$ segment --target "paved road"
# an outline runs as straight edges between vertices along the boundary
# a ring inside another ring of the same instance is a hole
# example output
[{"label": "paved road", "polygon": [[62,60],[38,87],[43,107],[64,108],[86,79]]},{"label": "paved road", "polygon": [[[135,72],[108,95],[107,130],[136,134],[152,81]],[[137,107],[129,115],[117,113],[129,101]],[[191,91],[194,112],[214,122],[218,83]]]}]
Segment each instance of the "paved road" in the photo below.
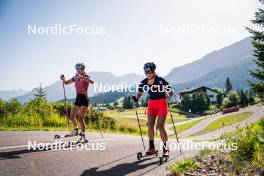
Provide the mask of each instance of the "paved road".
[{"label": "paved road", "polygon": [[[72,151],[56,151],[52,150],[46,151],[30,151],[26,148],[28,141],[46,142],[50,142],[55,132],[15,132],[0,132],[0,175],[61,175],[65,176],[69,175],[73,176],[78,175],[90,175],[94,176],[112,175],[116,176],[121,175],[166,175],[166,167],[176,159],[181,157],[179,150],[171,151],[171,161],[161,166],[159,164],[158,158],[152,157],[137,161],[136,156],[137,152],[142,151],[141,139],[137,136],[121,135],[105,134],[102,140],[100,135],[95,133],[90,133],[86,134],[90,137],[91,144],[96,144],[104,142],[107,150],[101,151],[97,151],[77,150],[76,146]],[[190,151],[185,151],[185,155],[192,155],[196,152]],[[171,143],[175,143],[176,141],[171,140]],[[157,146],[160,144],[156,140]],[[59,134],[63,134],[61,131]]]},{"label": "paved road", "polygon": [[[0,176],[27,175],[44,175],[73,176],[77,175],[86,176],[103,176],[140,175],[146,175],[150,176],[155,175],[166,175],[167,172],[166,167],[176,161],[175,160],[183,157],[178,150],[170,150],[170,158],[169,162],[161,166],[159,164],[158,158],[152,157],[146,158],[140,161],[135,158],[138,151],[143,151],[140,137],[136,136],[112,134],[104,134],[104,140],[98,133],[86,133],[90,140],[89,147],[98,148],[98,145],[103,144],[107,148],[104,150],[79,150],[75,147],[71,150],[65,150],[59,151],[55,150],[41,151],[36,151],[28,150],[27,147],[28,141],[40,143],[47,142],[53,142],[52,138],[56,133],[62,135],[66,132],[49,132],[39,131],[35,132],[5,131],[0,133]],[[264,116],[263,106],[261,107],[251,108],[255,113],[250,118],[245,121],[241,122],[241,126],[256,121]],[[220,129],[215,131],[201,136],[197,136],[197,139],[211,139],[223,133]],[[183,152],[184,156],[190,155],[194,155],[198,152],[193,150],[186,151]],[[224,128],[225,132],[237,129],[236,126],[232,126]],[[189,142],[196,143],[200,142],[194,142],[189,139],[180,139],[181,144]],[[176,146],[176,140],[170,139],[169,145]],[[159,141],[156,139],[156,146],[159,146]]]},{"label": "paved road", "polygon": [[254,114],[253,114],[248,118],[241,122],[240,123],[225,127],[208,133],[201,135],[197,136],[191,139],[205,140],[208,140],[215,139],[223,135],[223,134],[231,132],[239,128],[246,126],[259,120],[262,118],[264,118],[264,109],[257,110],[255,109],[253,110]]},{"label": "paved road", "polygon": [[[211,123],[216,120],[222,117],[233,114],[237,114],[245,112],[252,112],[254,113],[260,110],[263,110],[264,108],[263,106],[252,106],[250,107],[244,108],[239,110],[239,111],[231,113],[225,114],[226,115],[221,114],[217,114],[212,116],[208,118],[204,118],[204,120],[202,120],[195,125],[188,129],[180,133],[179,132],[179,136],[184,137],[190,136],[200,131],[205,128]],[[250,121],[255,122],[253,117],[253,119],[250,118],[249,122]],[[232,129],[234,130],[233,127]]]}]

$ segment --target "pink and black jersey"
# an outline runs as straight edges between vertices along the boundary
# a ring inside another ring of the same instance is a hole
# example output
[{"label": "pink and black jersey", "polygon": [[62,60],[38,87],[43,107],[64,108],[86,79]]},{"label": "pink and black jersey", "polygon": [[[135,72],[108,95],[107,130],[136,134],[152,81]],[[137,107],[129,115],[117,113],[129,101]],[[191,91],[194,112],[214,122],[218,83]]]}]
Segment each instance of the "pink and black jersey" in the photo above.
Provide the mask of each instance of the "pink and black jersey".
[{"label": "pink and black jersey", "polygon": [[[77,73],[72,79],[75,83],[76,93],[78,94],[82,94],[87,95],[87,94],[89,83],[88,83],[83,80],[82,81]],[[85,73],[81,75],[85,77],[85,78],[89,78],[89,76]]]}]

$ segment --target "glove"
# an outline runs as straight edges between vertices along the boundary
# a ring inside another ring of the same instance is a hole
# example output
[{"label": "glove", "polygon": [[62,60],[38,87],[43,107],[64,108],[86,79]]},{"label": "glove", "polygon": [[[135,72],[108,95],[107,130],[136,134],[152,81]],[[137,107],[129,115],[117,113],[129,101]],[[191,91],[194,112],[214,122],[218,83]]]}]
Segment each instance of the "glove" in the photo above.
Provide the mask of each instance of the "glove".
[{"label": "glove", "polygon": [[136,103],[138,102],[138,98],[137,100],[136,96],[132,96],[132,100]]},{"label": "glove", "polygon": [[63,82],[65,80],[65,76],[62,74],[60,77],[60,78]]}]

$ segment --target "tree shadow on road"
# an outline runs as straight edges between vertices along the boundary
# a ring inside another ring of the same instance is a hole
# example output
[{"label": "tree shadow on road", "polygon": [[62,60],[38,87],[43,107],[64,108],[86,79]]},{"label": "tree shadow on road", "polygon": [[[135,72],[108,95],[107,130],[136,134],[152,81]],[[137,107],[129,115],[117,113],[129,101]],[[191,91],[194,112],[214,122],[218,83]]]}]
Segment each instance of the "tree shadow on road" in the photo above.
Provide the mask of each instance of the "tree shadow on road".
[{"label": "tree shadow on road", "polygon": [[13,159],[17,159],[22,157],[20,156],[19,155],[31,153],[40,152],[44,152],[49,150],[32,150],[24,149],[22,150],[18,150],[5,152],[1,152],[0,155],[0,160]]},{"label": "tree shadow on road", "polygon": [[84,171],[81,175],[82,176],[107,176],[122,176],[127,174],[132,173],[141,169],[148,168],[146,167],[156,164],[156,165],[160,162],[156,160],[156,161],[146,164],[140,164],[143,163],[145,161],[153,159],[154,158],[147,158],[131,163],[123,163],[110,168],[106,170],[103,170],[99,171],[97,170],[101,167],[94,167],[90,169]]},{"label": "tree shadow on road", "polygon": [[[43,152],[52,150],[51,146],[49,146],[42,149],[34,148],[28,148],[24,149],[26,148],[20,150],[16,150],[4,152],[0,152],[0,160],[13,159],[17,159],[22,157],[20,155],[33,153],[38,152]],[[59,145],[56,146],[59,147]]]}]

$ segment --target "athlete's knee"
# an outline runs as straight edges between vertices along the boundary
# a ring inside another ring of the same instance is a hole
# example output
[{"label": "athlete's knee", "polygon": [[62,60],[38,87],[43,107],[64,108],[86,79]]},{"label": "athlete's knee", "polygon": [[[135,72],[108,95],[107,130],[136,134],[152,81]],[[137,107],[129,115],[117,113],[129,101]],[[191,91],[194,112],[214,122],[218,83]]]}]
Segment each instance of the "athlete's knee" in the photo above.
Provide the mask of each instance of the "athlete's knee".
[{"label": "athlete's knee", "polygon": [[159,125],[157,126],[159,130],[160,131],[165,131],[165,129],[164,125]]},{"label": "athlete's knee", "polygon": [[158,121],[157,126],[157,127],[160,131],[164,131],[165,129],[165,124],[163,123],[159,123]]},{"label": "athlete's knee", "polygon": [[154,124],[148,124],[148,129],[150,130],[154,130]]}]

